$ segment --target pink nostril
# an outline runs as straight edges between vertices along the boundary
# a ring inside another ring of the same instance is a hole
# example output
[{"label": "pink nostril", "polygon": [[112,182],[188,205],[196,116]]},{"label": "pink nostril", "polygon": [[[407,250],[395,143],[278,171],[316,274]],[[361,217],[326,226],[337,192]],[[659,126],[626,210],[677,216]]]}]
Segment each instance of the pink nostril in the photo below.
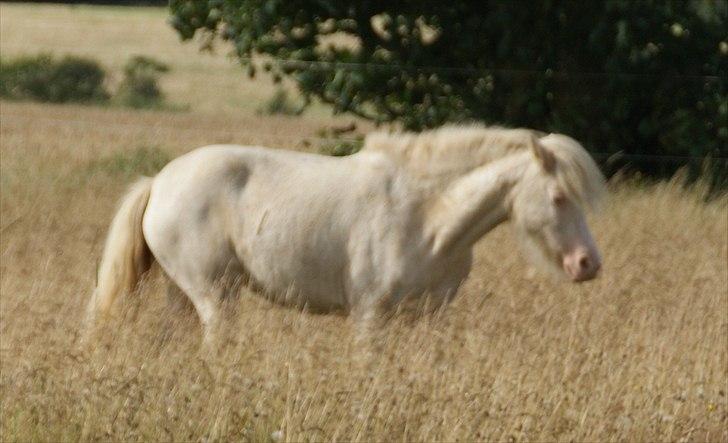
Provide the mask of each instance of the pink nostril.
[{"label": "pink nostril", "polygon": [[590,261],[588,257],[588,256],[585,255],[580,258],[578,262],[579,268],[581,271],[585,271],[589,269],[590,265]]},{"label": "pink nostril", "polygon": [[573,281],[579,282],[589,280],[595,277],[599,272],[601,265],[601,261],[598,254],[580,250],[564,256],[563,264],[565,272],[570,276]]}]

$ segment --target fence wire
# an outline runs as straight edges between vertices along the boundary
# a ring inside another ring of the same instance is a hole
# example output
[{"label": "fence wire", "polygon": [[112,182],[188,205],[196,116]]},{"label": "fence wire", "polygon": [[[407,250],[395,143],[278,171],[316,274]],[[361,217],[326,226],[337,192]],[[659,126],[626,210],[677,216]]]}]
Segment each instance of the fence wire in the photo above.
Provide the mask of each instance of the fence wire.
[{"label": "fence wire", "polygon": [[[363,68],[374,70],[393,72],[414,72],[424,74],[455,75],[464,76],[498,74],[503,75],[515,75],[533,77],[542,77],[558,79],[608,79],[612,78],[653,80],[657,79],[662,80],[712,81],[726,80],[719,75],[693,74],[621,72],[577,71],[566,71],[555,69],[535,69],[488,67],[440,66],[410,64],[404,63],[393,64],[369,62],[351,62],[312,60],[299,60],[263,55],[255,57],[242,57],[236,54],[231,50],[227,56],[230,60],[248,64],[272,62],[285,67],[298,68],[317,68],[353,70],[359,70]],[[53,50],[67,51],[71,53],[83,53],[83,48],[78,46],[54,45]],[[178,57],[180,53],[163,53],[155,52],[154,56],[168,57]],[[24,46],[3,44],[5,50],[16,48],[26,50]],[[129,51],[133,54],[139,51]]]}]

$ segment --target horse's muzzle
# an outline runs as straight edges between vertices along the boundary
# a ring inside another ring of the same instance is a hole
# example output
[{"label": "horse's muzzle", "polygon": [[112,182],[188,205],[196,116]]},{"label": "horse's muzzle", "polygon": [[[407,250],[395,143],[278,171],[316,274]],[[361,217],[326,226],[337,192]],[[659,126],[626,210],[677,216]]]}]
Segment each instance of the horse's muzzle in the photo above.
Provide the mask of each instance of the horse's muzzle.
[{"label": "horse's muzzle", "polygon": [[571,253],[563,256],[563,269],[570,279],[574,282],[581,282],[591,280],[597,276],[601,267],[601,260],[597,252],[583,249],[578,249]]}]

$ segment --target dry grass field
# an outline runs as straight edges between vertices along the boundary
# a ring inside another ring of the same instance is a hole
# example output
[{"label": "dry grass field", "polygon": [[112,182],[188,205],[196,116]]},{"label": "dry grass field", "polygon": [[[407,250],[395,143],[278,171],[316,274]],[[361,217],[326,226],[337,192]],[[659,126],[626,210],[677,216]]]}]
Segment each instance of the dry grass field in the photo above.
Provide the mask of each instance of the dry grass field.
[{"label": "dry grass field", "polygon": [[[593,232],[604,254],[603,276],[591,282],[573,286],[530,274],[508,227],[499,228],[478,244],[473,272],[451,307],[437,315],[413,320],[403,316],[390,325],[382,354],[368,366],[362,365],[350,322],[342,316],[310,314],[273,305],[247,292],[229,305],[225,338],[214,356],[199,353],[200,331],[194,316],[177,316],[166,306],[164,279],[155,271],[138,295],[124,299],[96,350],[80,350],[78,341],[85,305],[90,295],[104,235],[118,199],[137,173],[151,173],[168,159],[206,143],[228,142],[316,150],[316,130],[335,121],[314,112],[298,118],[256,116],[252,106],[235,106],[235,99],[263,100],[263,86],[240,79],[231,67],[196,54],[194,47],[178,48],[162,23],[163,11],[0,5],[0,49],[3,53],[64,52],[61,43],[103,56],[105,45],[129,44],[129,53],[168,54],[176,76],[167,86],[192,106],[190,112],[140,111],[111,108],[0,102],[0,441],[552,441],[728,441],[728,197],[703,203],[700,189],[684,191],[677,182],[648,185],[633,183],[612,184],[609,203],[592,220]],[[117,18],[136,25],[127,40],[111,37],[83,45],[72,40],[78,26],[114,28]],[[41,21],[59,37],[26,36],[24,28]],[[224,85],[205,81],[207,61],[219,71],[229,69]],[[186,89],[197,81],[205,90]],[[150,31],[165,37],[144,39]]]},{"label": "dry grass field", "polygon": [[[169,66],[171,71],[162,78],[161,86],[174,105],[189,106],[194,110],[209,113],[254,113],[262,101],[270,97],[276,88],[271,80],[260,74],[253,83],[243,73],[239,65],[229,56],[230,46],[219,44],[212,53],[199,51],[199,42],[183,42],[167,23],[165,8],[129,8],[94,6],[70,6],[45,4],[31,5],[15,3],[0,3],[0,50],[3,58],[49,52],[59,56],[68,55],[84,56],[98,61],[110,71],[109,86],[112,88],[121,81],[123,65],[134,55],[151,56]],[[315,104],[307,113],[319,116],[329,115],[324,107]]]}]

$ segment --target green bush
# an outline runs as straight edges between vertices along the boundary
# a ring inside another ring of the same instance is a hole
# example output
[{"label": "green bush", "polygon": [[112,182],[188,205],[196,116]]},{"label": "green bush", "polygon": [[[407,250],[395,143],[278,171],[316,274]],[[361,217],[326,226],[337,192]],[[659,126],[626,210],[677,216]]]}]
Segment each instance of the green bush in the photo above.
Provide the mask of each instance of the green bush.
[{"label": "green bush", "polygon": [[364,138],[361,134],[356,133],[357,127],[356,123],[352,122],[346,125],[335,127],[328,127],[322,128],[317,131],[317,136],[321,139],[326,141],[319,145],[319,152],[326,155],[337,156],[347,156],[360,151],[363,146]]},{"label": "green bush", "polygon": [[58,60],[49,55],[44,54],[36,56],[18,58],[6,63],[0,61],[0,96],[22,100],[31,100],[56,103],[75,102],[104,102],[110,97],[104,88],[105,72],[101,66],[93,60],[72,56],[68,56]]},{"label": "green bush", "polygon": [[267,102],[256,111],[260,114],[267,115],[291,115],[295,116],[301,114],[305,108],[305,103],[295,104],[285,89],[279,88]]},{"label": "green bush", "polygon": [[169,68],[166,64],[145,56],[134,56],[126,64],[124,70],[124,78],[119,87],[116,98],[122,105],[138,108],[155,108],[159,107],[163,104],[164,96],[158,84],[159,79],[162,74],[168,72]]},{"label": "green bush", "polygon": [[355,140],[335,140],[322,144],[319,149],[319,152],[326,155],[335,156],[347,156],[360,151],[363,145],[363,141]]}]

